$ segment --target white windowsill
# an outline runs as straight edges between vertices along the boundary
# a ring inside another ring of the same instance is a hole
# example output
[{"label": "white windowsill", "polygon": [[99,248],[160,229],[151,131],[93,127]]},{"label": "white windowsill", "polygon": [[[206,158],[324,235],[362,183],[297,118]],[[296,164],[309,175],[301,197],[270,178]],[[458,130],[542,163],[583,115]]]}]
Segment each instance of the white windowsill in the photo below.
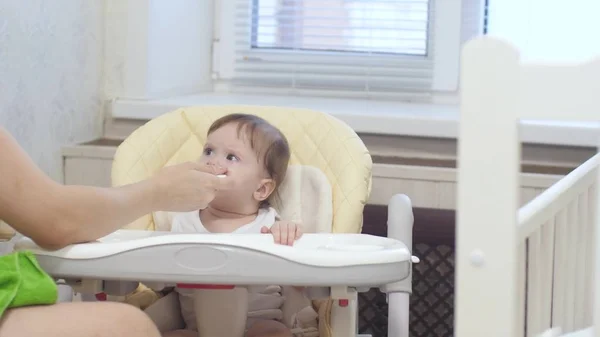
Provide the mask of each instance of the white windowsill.
[{"label": "white windowsill", "polygon": [[[393,102],[341,99],[282,96],[210,93],[191,95],[158,100],[140,100],[118,99],[113,102],[112,113],[114,118],[148,120],[181,107],[209,105],[251,105],[278,106],[313,109],[331,114],[349,124],[356,132],[385,135],[410,136],[456,139],[458,134],[459,108],[455,105],[429,104],[416,104]],[[521,134],[521,141],[528,143],[575,146],[597,146],[600,127],[600,123],[544,121],[522,121]]]}]

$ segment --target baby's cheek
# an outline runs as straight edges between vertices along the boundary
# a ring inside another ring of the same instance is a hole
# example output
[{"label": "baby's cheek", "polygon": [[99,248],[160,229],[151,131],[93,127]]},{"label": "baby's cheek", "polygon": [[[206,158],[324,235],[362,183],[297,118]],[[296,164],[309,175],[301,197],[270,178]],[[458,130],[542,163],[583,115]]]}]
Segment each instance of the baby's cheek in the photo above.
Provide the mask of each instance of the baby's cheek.
[{"label": "baby's cheek", "polygon": [[250,175],[249,174],[248,168],[244,166],[234,162],[233,163],[229,162],[225,167],[227,169],[228,175],[230,175],[236,178],[237,179],[241,179],[245,180],[249,179]]}]

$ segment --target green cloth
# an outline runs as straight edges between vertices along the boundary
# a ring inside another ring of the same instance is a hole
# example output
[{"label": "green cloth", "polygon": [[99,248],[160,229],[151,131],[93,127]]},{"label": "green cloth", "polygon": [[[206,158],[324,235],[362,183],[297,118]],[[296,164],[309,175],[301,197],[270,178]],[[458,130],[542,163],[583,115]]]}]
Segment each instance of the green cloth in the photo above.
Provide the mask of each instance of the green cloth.
[{"label": "green cloth", "polygon": [[28,251],[19,251],[6,255],[0,256],[0,318],[7,309],[26,306],[37,305],[46,305],[56,303],[58,296],[58,290],[55,282],[40,266],[34,254]]}]

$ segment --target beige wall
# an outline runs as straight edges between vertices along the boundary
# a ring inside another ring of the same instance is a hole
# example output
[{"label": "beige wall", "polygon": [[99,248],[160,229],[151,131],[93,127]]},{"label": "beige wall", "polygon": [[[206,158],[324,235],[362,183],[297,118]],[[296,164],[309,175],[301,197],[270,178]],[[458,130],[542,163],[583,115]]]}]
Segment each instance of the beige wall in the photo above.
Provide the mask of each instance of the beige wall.
[{"label": "beige wall", "polygon": [[104,24],[104,0],[68,0],[58,1],[36,0],[0,1],[0,124],[16,137],[18,141],[40,167],[55,180],[62,181],[61,147],[65,144],[96,138],[101,133],[103,36]]}]

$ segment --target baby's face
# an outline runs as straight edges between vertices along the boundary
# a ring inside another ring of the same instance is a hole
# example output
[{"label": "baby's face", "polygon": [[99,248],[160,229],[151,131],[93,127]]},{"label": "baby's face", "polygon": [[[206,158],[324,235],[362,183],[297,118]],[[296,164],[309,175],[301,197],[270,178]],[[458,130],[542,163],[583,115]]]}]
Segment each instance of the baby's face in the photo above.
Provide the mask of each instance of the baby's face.
[{"label": "baby's face", "polygon": [[233,188],[229,191],[221,193],[218,197],[225,197],[229,200],[238,202],[252,197],[254,192],[259,188],[262,180],[267,177],[266,171],[259,162],[256,154],[244,136],[243,132],[238,136],[237,124],[231,123],[225,125],[211,133],[208,137],[200,161],[205,164],[219,166],[226,170],[227,179],[233,180]]}]

